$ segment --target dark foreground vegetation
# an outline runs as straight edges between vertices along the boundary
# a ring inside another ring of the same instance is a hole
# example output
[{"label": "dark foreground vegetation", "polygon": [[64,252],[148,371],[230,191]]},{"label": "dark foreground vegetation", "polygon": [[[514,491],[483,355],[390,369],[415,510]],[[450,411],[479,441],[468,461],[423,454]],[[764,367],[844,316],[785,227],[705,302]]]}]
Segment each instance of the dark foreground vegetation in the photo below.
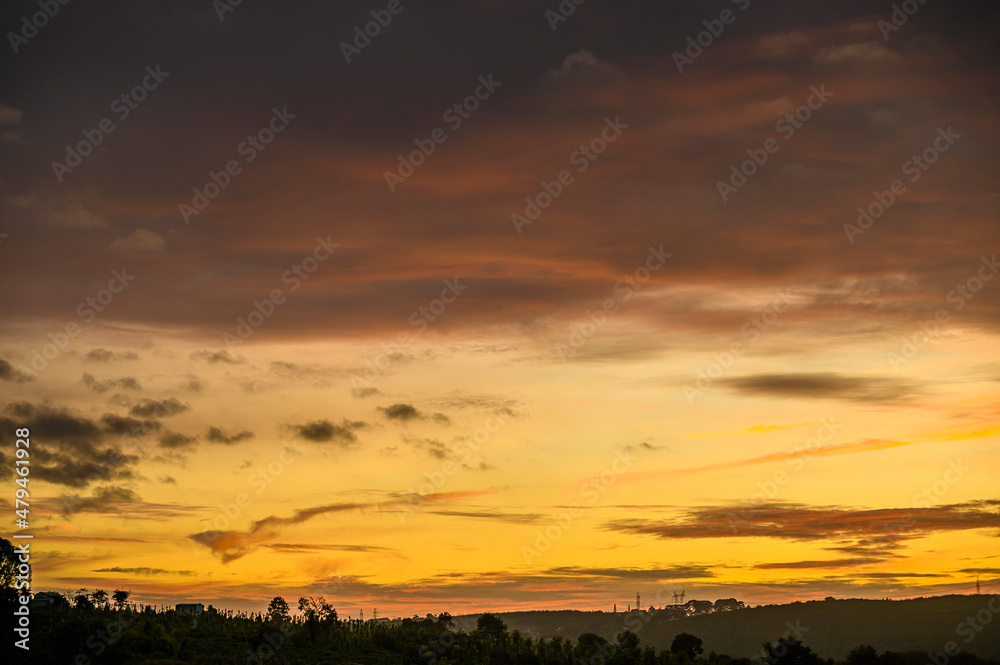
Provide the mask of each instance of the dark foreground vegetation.
[{"label": "dark foreground vegetation", "polygon": [[[14,662],[69,665],[202,663],[207,664],[276,664],[515,665],[683,665],[694,662],[718,665],[749,665],[753,662],[780,665],[834,665],[835,661],[821,659],[807,645],[790,635],[761,635],[761,653],[752,660],[705,652],[700,638],[686,633],[675,636],[668,648],[657,649],[640,643],[639,635],[626,628],[610,640],[588,632],[572,640],[561,637],[532,638],[508,627],[496,614],[479,615],[474,629],[456,632],[452,617],[445,613],[435,618],[361,622],[340,620],[335,610],[321,598],[301,598],[294,618],[286,601],[275,597],[266,614],[245,614],[209,609],[198,615],[129,605],[127,592],[108,593],[100,591],[68,598],[45,593],[45,604],[35,603],[31,610],[31,653],[15,648]],[[863,644],[851,650],[845,661],[849,665],[928,665],[928,653],[881,653]],[[943,655],[934,665],[1000,665],[969,654]],[[8,596],[3,613],[11,616]]]}]

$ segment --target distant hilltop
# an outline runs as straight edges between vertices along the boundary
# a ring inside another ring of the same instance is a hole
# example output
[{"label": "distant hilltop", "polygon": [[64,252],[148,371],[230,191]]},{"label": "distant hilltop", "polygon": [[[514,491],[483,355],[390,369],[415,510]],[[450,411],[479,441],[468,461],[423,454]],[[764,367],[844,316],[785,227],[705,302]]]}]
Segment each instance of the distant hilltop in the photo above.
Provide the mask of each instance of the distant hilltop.
[{"label": "distant hilltop", "polygon": [[[762,642],[779,639],[786,634],[795,635],[821,657],[842,660],[856,646],[867,643],[880,651],[943,653],[949,644],[984,658],[1000,659],[1000,597],[987,595],[952,595],[908,600],[832,599],[755,607],[733,606],[730,599],[715,602],[695,600],[680,606],[626,612],[561,610],[504,612],[496,613],[510,628],[526,635],[575,639],[585,633],[593,633],[609,640],[624,629],[637,634],[642,644],[664,649],[681,633],[693,634],[703,640],[705,652],[714,651],[736,657],[752,658],[759,655]],[[475,629],[478,614],[454,617],[455,628],[468,631]]]}]

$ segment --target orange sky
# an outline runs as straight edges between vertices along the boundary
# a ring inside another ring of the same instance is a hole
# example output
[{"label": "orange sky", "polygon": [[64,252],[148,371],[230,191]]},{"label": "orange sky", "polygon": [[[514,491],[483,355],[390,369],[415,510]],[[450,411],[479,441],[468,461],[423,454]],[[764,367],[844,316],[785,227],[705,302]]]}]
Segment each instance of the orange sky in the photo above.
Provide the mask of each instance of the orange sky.
[{"label": "orange sky", "polygon": [[[24,50],[0,97],[0,180],[3,343],[0,347],[0,471],[9,478],[0,505],[13,511],[13,431],[32,428],[31,507],[36,589],[128,588],[139,602],[191,601],[258,610],[272,596],[326,595],[344,616],[377,607],[384,616],[540,607],[605,609],[686,589],[688,598],[736,598],[755,603],[835,596],[896,597],[966,591],[998,579],[1000,395],[997,162],[997,78],[986,61],[997,23],[995,10],[929,5],[886,39],[868,2],[814,10],[679,2],[584,6],[554,32],[544,20],[545,2],[472,2],[458,11],[459,36],[439,8],[411,8],[349,64],[336,46],[365,12],[242,7],[222,22],[189,6],[171,13],[155,4],[104,18],[82,7],[77,20],[107,36],[106,53],[75,43],[84,37],[54,24]],[[170,74],[61,182],[51,167],[157,61]],[[727,6],[739,19],[679,73],[673,54]],[[391,192],[384,175],[441,127],[447,137]],[[231,159],[241,165],[204,209],[185,222],[182,212]],[[446,111],[482,86],[480,77],[500,83],[454,128]],[[250,160],[240,146],[278,114],[288,124]],[[743,184],[732,172],[754,156],[767,158]],[[284,10],[298,27],[269,31]],[[199,36],[190,48],[170,40],[178,32]],[[153,26],[142,40],[128,27],[137,21]],[[859,206],[876,218],[859,228]],[[85,87],[80,72],[100,71]]]}]

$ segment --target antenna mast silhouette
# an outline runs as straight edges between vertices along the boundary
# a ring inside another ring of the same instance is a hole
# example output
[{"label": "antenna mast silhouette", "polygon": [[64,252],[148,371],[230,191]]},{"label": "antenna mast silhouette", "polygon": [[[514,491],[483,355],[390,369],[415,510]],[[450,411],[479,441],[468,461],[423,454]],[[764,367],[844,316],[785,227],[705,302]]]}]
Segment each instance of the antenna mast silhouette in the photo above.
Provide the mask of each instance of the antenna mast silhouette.
[{"label": "antenna mast silhouette", "polygon": [[976,589],[976,593],[977,595],[981,595],[981,590],[979,577],[977,574]]},{"label": "antenna mast silhouette", "polygon": [[641,610],[640,597],[639,591],[638,593],[637,591],[636,598],[636,608],[637,610]]}]

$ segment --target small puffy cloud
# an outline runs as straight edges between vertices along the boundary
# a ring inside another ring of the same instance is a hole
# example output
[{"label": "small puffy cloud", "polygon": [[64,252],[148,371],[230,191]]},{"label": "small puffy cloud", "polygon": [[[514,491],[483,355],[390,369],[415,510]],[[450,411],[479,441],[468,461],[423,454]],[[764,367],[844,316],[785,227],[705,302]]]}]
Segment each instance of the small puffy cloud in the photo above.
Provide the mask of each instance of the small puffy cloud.
[{"label": "small puffy cloud", "polygon": [[164,238],[159,234],[146,229],[137,229],[129,236],[116,239],[109,245],[109,249],[120,250],[156,251],[163,249],[166,243]]},{"label": "small puffy cloud", "polygon": [[65,211],[48,214],[47,220],[50,225],[60,228],[67,229],[81,229],[85,230],[106,229],[110,227],[109,222],[104,218],[88,211],[84,208],[82,204],[77,203],[70,205]]},{"label": "small puffy cloud", "polygon": [[251,438],[255,435],[252,431],[246,430],[241,431],[235,434],[229,434],[217,427],[209,427],[207,435],[207,439],[214,443],[219,443],[227,445],[231,445]]},{"label": "small puffy cloud", "polygon": [[197,437],[189,436],[174,432],[167,432],[161,436],[159,443],[160,447],[172,450],[181,449],[189,449],[194,447],[197,441]]},{"label": "small puffy cloud", "polygon": [[202,350],[204,351],[195,352],[190,355],[191,360],[203,360],[211,364],[217,364],[221,363],[228,364],[240,364],[242,360],[235,358],[227,350],[216,351]]},{"label": "small puffy cloud", "polygon": [[392,420],[396,420],[404,422],[422,417],[420,411],[410,404],[398,403],[384,408],[380,407],[379,411],[383,412],[386,418]]},{"label": "small puffy cloud", "polygon": [[21,383],[30,380],[30,377],[22,372],[16,369],[7,361],[0,359],[0,381],[17,382]]},{"label": "small puffy cloud", "polygon": [[363,388],[358,388],[352,389],[351,393],[354,397],[362,399],[372,396],[380,395],[382,394],[380,390],[376,388],[372,387],[367,387]]},{"label": "small puffy cloud", "polygon": [[146,418],[151,417],[161,417],[172,416],[185,411],[191,408],[175,398],[167,398],[169,399],[157,400],[146,399],[132,406],[130,410],[130,415]]},{"label": "small puffy cloud", "polygon": [[130,377],[124,377],[116,379],[97,380],[92,374],[84,374],[82,378],[83,384],[95,392],[103,393],[113,388],[118,388],[124,390],[141,391],[142,388],[137,379]]},{"label": "small puffy cloud", "polygon": [[23,119],[23,111],[6,105],[7,104],[0,104],[0,124],[17,124]]},{"label": "small puffy cloud", "polygon": [[614,67],[602,61],[591,52],[584,49],[566,56],[560,68],[556,70],[551,70],[549,74],[552,80],[583,80],[607,78],[617,73]]},{"label": "small puffy cloud", "polygon": [[834,65],[848,63],[863,63],[894,62],[902,60],[902,56],[894,50],[877,42],[866,42],[843,45],[833,46],[822,49],[813,56],[813,60],[819,64]]},{"label": "small puffy cloud", "polygon": [[184,384],[179,387],[182,389],[191,392],[201,392],[203,388],[202,382],[196,377],[190,377],[188,381]]},{"label": "small puffy cloud", "polygon": [[116,352],[102,348],[98,348],[92,350],[83,356],[84,362],[95,362],[108,363],[122,361],[132,361],[140,359],[137,353],[131,352]]},{"label": "small puffy cloud", "polygon": [[349,421],[344,418],[340,424],[335,424],[328,420],[321,420],[299,425],[293,425],[292,429],[298,437],[314,442],[321,443],[331,442],[346,446],[354,443],[358,440],[353,431],[365,427],[366,423],[358,421]]},{"label": "small puffy cloud", "polygon": [[119,436],[140,437],[153,432],[159,431],[161,427],[159,422],[151,419],[141,420],[128,417],[124,417],[109,413],[102,416],[101,421],[106,432]]}]

